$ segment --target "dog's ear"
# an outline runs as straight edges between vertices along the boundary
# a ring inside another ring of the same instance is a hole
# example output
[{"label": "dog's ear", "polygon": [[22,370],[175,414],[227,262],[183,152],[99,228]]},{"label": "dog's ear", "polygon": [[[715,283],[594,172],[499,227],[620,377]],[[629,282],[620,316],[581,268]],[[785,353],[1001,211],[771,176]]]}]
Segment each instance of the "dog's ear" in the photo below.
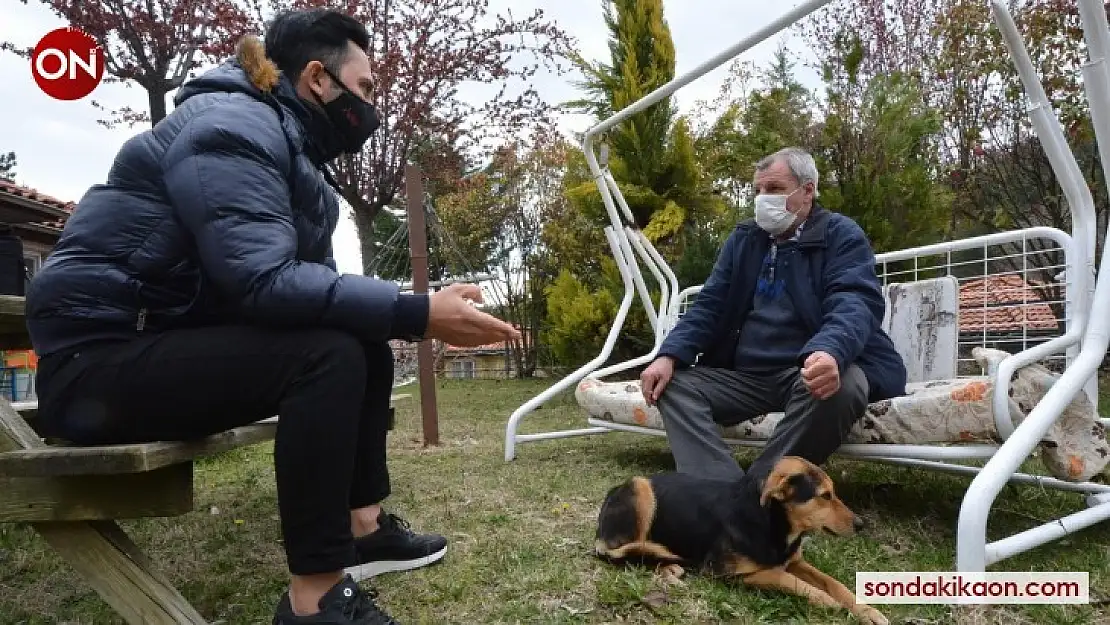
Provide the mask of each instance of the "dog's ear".
[{"label": "dog's ear", "polygon": [[791,475],[778,471],[773,471],[768,477],[764,483],[760,499],[760,505],[765,506],[773,499],[779,501],[786,501],[793,495],[794,487]]},{"label": "dog's ear", "polygon": [[765,507],[770,499],[773,498],[779,499],[778,494],[785,476],[782,475],[777,472],[772,472],[766,479],[763,484],[759,502],[761,507]]},{"label": "dog's ear", "polygon": [[803,502],[813,498],[816,494],[815,485],[806,473],[784,474],[775,471],[766,481],[760,499],[760,505],[765,507],[771,498],[780,502],[792,500],[799,502]]},{"label": "dog's ear", "polygon": [[810,472],[791,475],[788,482],[792,488],[792,500],[798,503],[803,503],[812,499],[816,496],[817,482]]}]

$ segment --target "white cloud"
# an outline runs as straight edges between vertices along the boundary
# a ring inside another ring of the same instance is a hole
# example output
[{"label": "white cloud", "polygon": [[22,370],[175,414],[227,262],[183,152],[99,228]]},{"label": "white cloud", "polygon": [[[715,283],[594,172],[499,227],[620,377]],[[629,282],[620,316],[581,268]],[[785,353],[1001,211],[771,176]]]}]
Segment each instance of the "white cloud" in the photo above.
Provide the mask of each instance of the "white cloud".
[{"label": "white cloud", "polygon": [[[86,101],[60,102],[43,95],[31,77],[29,62],[9,54],[0,54],[0,78],[5,97],[0,102],[0,118],[5,120],[4,134],[0,137],[0,152],[16,151],[18,160],[17,181],[62,199],[78,201],[88,187],[103,182],[117,150],[129,138],[146,127],[106,129],[96,123],[102,116],[87,100],[95,100],[110,108],[129,106],[140,111],[148,109],[145,90],[117,84],[102,84]],[[754,0],[665,0],[666,15],[676,45],[678,73],[685,72],[777,17],[787,7]],[[518,16],[538,8],[576,38],[586,56],[594,59],[607,56],[606,33],[599,0],[493,0],[490,4],[493,12],[510,8]],[[66,23],[42,5],[34,2],[27,5],[8,2],[0,26],[0,40],[27,47],[33,46],[42,35]],[[359,247],[352,220],[344,216],[333,239],[340,270],[360,272]],[[687,111],[696,100],[713,98],[724,76],[723,68],[687,86],[675,96],[679,106]],[[570,77],[537,76],[535,86],[543,97],[552,102],[565,101],[577,96]],[[765,65],[782,36],[766,41],[743,56]],[[589,121],[579,115],[563,120],[567,130],[584,131]],[[483,89],[468,87],[462,93],[479,98]],[[814,77],[807,76],[806,83],[814,83]]]}]

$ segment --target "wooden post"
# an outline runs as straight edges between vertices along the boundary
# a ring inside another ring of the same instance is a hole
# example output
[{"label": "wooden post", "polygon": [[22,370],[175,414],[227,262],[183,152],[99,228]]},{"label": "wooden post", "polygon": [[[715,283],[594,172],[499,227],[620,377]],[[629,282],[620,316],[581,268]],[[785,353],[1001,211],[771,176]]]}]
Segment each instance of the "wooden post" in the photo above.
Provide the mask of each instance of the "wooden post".
[{"label": "wooden post", "polygon": [[[408,224],[413,286],[413,293],[429,293],[428,255],[422,172],[420,168],[410,163],[405,166]],[[423,438],[425,446],[439,445],[438,418],[436,401],[433,345],[430,339],[422,341],[418,344],[418,376],[420,388]]]}]

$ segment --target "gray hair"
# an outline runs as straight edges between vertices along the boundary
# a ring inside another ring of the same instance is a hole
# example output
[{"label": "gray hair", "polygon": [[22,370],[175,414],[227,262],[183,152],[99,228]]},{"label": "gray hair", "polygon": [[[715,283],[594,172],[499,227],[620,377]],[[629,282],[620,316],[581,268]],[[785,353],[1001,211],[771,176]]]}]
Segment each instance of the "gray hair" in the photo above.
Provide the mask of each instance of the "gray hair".
[{"label": "gray hair", "polygon": [[815,161],[811,154],[799,147],[787,147],[761,159],[755,166],[756,172],[764,171],[780,160],[785,161],[791,173],[800,186],[810,182],[814,184],[814,196],[818,196],[818,182],[819,176]]}]

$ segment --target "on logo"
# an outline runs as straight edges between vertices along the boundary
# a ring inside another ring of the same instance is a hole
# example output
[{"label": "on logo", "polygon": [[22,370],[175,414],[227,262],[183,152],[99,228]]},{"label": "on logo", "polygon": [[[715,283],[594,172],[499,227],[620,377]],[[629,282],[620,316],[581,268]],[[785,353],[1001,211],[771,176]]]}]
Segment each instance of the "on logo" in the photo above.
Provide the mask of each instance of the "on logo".
[{"label": "on logo", "polygon": [[36,83],[45,94],[59,100],[69,101],[83,98],[92,93],[102,80],[105,69],[103,50],[93,37],[81,30],[71,27],[63,27],[49,32],[37,44],[31,56],[31,70]]}]

